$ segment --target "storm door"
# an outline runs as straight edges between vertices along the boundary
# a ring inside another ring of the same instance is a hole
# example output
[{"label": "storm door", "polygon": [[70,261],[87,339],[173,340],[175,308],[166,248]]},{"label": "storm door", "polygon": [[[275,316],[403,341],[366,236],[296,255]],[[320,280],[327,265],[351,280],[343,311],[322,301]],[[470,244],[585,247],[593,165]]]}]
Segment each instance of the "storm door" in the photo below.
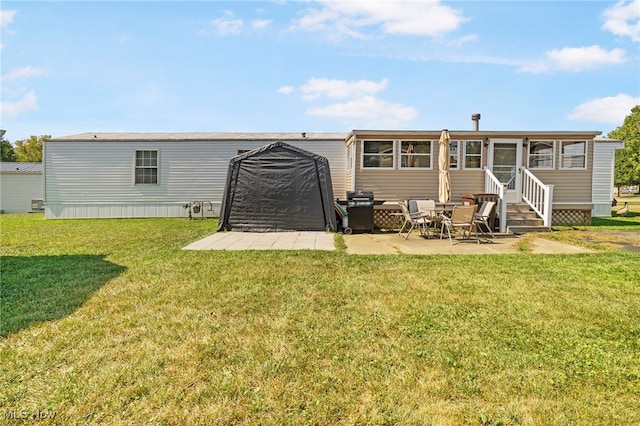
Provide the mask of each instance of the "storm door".
[{"label": "storm door", "polygon": [[490,146],[489,168],[498,179],[502,183],[506,186],[505,196],[507,203],[515,203],[520,202],[520,176],[519,169],[522,162],[522,140],[518,139],[492,139]]}]

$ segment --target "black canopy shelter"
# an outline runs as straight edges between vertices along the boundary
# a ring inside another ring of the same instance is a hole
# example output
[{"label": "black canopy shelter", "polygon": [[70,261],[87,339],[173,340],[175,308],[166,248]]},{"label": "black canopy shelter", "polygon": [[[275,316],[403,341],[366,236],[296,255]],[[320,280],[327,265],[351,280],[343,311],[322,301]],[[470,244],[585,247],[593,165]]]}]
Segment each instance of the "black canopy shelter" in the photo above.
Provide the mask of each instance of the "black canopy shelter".
[{"label": "black canopy shelter", "polygon": [[276,142],[236,156],[230,160],[224,194],[221,207],[218,231],[225,230],[260,232],[291,231],[335,231],[336,227],[330,169],[326,158],[281,142]]}]

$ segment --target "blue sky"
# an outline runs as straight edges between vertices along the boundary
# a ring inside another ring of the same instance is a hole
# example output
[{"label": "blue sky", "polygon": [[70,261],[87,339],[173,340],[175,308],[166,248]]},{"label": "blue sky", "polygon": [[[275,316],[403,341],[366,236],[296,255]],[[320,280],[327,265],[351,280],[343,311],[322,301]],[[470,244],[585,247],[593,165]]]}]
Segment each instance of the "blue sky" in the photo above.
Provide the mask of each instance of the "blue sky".
[{"label": "blue sky", "polygon": [[0,126],[10,141],[46,134],[61,136],[87,132],[347,132],[352,129],[471,130],[471,113],[482,113],[481,130],[601,130],[604,135],[619,126],[634,105],[640,104],[640,0],[604,1],[197,1],[67,1],[2,1],[1,28],[1,77],[2,113]]}]

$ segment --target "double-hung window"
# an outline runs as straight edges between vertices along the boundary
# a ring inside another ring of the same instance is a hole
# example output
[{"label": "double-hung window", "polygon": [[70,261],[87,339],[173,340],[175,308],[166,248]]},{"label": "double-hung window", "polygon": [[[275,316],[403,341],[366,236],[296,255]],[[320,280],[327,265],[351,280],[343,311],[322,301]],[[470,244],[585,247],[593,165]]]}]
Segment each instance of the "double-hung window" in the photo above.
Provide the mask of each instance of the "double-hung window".
[{"label": "double-hung window", "polygon": [[394,165],[394,142],[390,140],[363,140],[362,161],[362,168],[376,168],[393,169]]},{"label": "double-hung window", "polygon": [[158,150],[137,150],[135,154],[136,155],[135,162],[135,184],[158,184]]},{"label": "double-hung window", "polygon": [[451,141],[449,147],[450,151],[449,168],[455,170],[455,169],[459,169],[459,150],[460,142],[458,141]]},{"label": "double-hung window", "polygon": [[400,141],[400,147],[401,151],[400,158],[400,168],[417,168],[428,169],[432,168],[432,141]]},{"label": "double-hung window", "polygon": [[531,169],[554,169],[554,141],[529,141],[528,150],[528,167]]},{"label": "double-hung window", "polygon": [[561,168],[566,169],[586,169],[586,150],[587,145],[586,141],[561,141],[561,156],[560,160]]},{"label": "double-hung window", "polygon": [[478,140],[469,140],[464,142],[464,169],[482,169],[482,141]]}]

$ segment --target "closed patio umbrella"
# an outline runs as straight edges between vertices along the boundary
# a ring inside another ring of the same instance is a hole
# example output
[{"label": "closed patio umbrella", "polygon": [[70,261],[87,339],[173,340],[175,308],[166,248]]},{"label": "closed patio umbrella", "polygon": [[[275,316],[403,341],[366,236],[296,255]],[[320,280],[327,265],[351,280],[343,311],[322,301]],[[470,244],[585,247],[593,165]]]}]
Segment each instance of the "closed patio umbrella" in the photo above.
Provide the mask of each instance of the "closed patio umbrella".
[{"label": "closed patio umbrella", "polygon": [[441,134],[439,141],[439,156],[438,160],[439,166],[439,201],[442,203],[450,202],[451,194],[449,170],[450,164],[450,136],[447,129],[444,129]]}]

